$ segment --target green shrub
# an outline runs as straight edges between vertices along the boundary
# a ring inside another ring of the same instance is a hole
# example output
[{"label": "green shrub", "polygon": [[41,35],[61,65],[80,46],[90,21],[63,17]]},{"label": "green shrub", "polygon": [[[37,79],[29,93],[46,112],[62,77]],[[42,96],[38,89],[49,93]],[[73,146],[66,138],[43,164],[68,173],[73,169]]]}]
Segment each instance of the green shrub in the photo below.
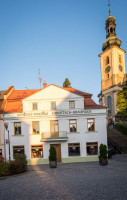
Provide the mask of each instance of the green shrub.
[{"label": "green shrub", "polygon": [[118,131],[122,132],[122,133],[127,135],[127,124],[118,122],[118,124],[117,122],[115,126]]},{"label": "green shrub", "polygon": [[101,144],[99,148],[99,159],[104,158],[102,159],[107,159],[108,158],[107,153],[108,155],[107,146],[105,144]]},{"label": "green shrub", "polygon": [[10,174],[17,174],[25,172],[27,169],[27,164],[26,155],[24,154],[18,154],[14,155],[14,160],[12,161],[10,161]]},{"label": "green shrub", "polygon": [[9,171],[10,167],[10,164],[7,162],[4,162],[0,163],[0,176],[5,176],[10,174],[10,169]]},{"label": "green shrub", "polygon": [[49,161],[56,161],[57,160],[56,153],[56,149],[52,146],[51,145],[49,152],[50,153],[49,156]]}]

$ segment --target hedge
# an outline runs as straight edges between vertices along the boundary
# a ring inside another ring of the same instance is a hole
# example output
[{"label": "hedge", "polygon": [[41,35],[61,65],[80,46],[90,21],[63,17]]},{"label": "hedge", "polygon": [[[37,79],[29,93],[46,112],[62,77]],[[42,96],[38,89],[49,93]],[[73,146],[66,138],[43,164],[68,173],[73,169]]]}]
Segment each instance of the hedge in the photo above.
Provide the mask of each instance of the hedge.
[{"label": "hedge", "polygon": [[123,123],[118,123],[120,122],[116,123],[115,127],[116,127],[117,130],[126,135],[127,135],[127,124]]}]

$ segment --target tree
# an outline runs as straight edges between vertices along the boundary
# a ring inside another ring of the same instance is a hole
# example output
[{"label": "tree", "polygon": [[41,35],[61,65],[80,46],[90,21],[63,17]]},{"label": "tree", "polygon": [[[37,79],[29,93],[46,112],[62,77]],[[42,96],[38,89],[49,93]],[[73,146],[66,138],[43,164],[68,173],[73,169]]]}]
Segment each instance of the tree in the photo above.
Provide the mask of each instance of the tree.
[{"label": "tree", "polygon": [[122,88],[122,90],[118,92],[117,97],[117,106],[119,110],[118,113],[119,116],[123,117],[127,117],[127,82]]},{"label": "tree", "polygon": [[63,84],[63,87],[66,88],[71,87],[71,83],[68,78],[66,78]]}]

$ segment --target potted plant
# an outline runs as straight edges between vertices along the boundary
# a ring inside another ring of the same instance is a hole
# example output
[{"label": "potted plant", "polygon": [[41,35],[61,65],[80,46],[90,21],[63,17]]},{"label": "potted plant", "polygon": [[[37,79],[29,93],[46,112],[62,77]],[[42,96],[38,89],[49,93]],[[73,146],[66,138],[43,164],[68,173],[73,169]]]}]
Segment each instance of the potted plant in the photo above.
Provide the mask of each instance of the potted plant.
[{"label": "potted plant", "polygon": [[108,155],[107,146],[105,144],[101,144],[99,148],[99,161],[100,165],[104,166],[107,165],[108,165]]},{"label": "potted plant", "polygon": [[50,146],[49,155],[49,166],[52,168],[56,168],[57,166],[57,162],[56,159],[57,161],[56,153],[56,149],[52,146]]}]

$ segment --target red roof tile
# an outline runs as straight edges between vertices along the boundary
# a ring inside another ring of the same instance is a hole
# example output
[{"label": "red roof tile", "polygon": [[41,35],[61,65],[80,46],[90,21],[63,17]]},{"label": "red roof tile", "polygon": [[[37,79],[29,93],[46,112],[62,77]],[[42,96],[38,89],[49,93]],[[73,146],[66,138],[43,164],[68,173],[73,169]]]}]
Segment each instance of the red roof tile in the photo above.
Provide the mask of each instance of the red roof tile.
[{"label": "red roof tile", "polygon": [[74,93],[81,96],[86,96],[91,97],[93,95],[91,94],[87,93],[77,90],[74,88],[63,88],[66,90]]}]

